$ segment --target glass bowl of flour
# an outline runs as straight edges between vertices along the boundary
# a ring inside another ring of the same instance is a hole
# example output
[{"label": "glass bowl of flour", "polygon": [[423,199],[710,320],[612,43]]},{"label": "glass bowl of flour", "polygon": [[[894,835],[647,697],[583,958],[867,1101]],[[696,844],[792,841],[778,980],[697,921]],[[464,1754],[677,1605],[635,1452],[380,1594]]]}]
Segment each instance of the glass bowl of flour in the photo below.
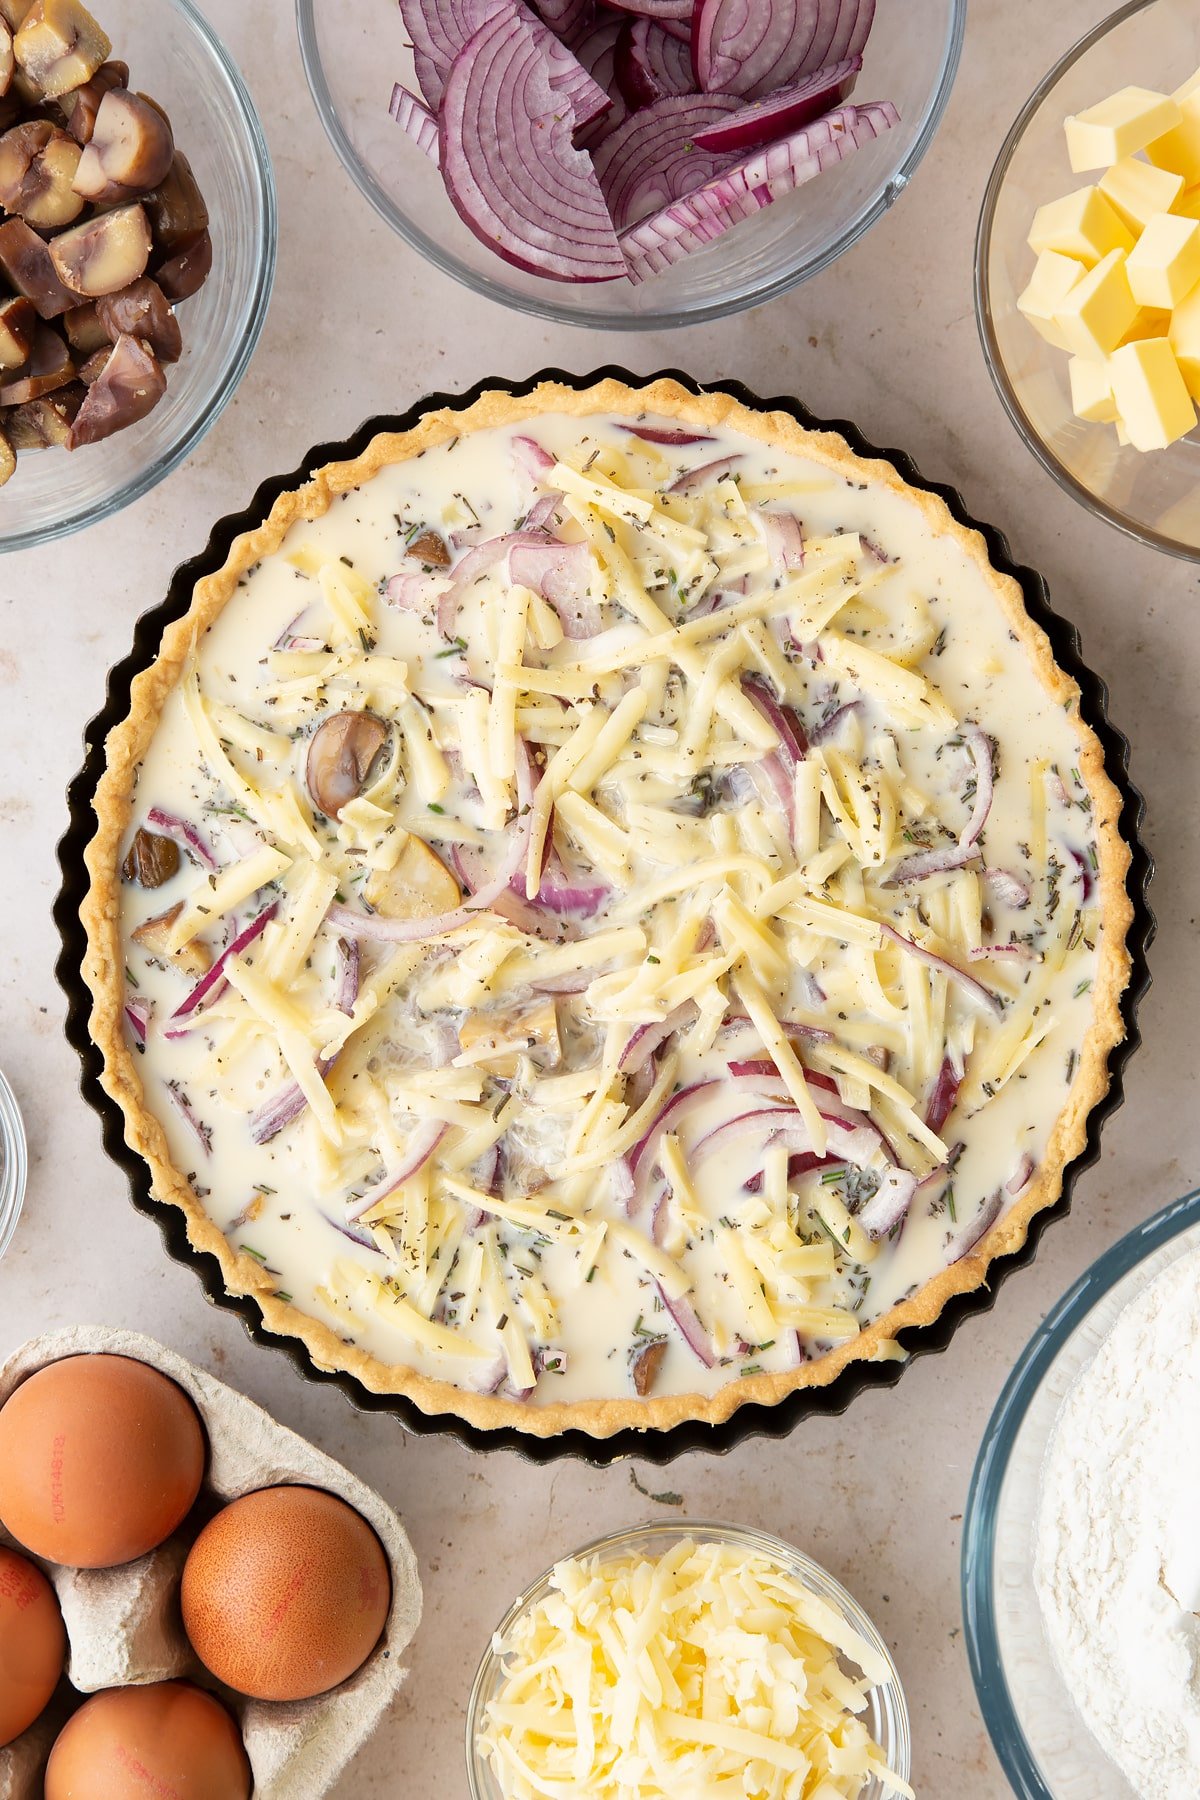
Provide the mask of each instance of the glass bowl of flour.
[{"label": "glass bowl of flour", "polygon": [[1198,1190],[1167,1208],[1111,1248],[1052,1309],[1013,1370],[985,1433],[964,1521],[963,1596],[967,1644],[979,1703],[996,1751],[1018,1800],[1179,1800],[1200,1794],[1200,1195]]}]

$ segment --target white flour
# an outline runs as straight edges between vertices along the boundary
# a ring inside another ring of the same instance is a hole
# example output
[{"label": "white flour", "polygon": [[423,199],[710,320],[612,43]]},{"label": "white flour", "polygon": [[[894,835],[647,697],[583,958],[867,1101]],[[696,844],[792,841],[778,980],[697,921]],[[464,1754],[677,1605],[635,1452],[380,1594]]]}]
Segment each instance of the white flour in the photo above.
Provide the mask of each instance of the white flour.
[{"label": "white flour", "polygon": [[1064,1403],[1048,1451],[1037,1526],[1035,1576],[1048,1637],[1070,1691],[1088,1727],[1142,1800],[1180,1800],[1200,1793],[1200,1375],[1200,1253],[1189,1253],[1165,1270],[1123,1313]]}]

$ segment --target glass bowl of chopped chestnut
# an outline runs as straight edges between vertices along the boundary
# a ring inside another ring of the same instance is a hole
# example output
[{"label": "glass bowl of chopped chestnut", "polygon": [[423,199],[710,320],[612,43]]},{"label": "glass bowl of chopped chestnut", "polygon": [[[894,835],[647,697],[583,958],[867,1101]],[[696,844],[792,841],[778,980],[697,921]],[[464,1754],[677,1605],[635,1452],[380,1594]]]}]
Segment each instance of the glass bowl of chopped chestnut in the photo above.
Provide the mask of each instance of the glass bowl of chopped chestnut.
[{"label": "glass bowl of chopped chestnut", "polygon": [[242,78],[222,44],[189,0],[0,0],[0,550],[30,547],[106,518],[143,494],[186,458],[222,411],[247,366],[265,318],[274,272],[277,230],[274,185],[264,136]]}]

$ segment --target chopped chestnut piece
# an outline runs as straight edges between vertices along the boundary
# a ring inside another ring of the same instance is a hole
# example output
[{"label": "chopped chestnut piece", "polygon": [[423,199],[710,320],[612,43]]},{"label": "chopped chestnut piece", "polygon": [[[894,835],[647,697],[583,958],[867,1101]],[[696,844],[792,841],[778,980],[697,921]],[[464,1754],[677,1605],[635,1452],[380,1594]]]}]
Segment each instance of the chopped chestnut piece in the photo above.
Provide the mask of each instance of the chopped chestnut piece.
[{"label": "chopped chestnut piece", "polygon": [[0,269],[17,293],[30,299],[42,319],[52,319],[79,304],[79,297],[63,285],[54,266],[48,245],[20,218],[12,218],[0,225]]},{"label": "chopped chestnut piece", "polygon": [[177,361],[182,351],[182,339],[179,324],[159,285],[148,277],[142,277],[117,294],[102,297],[95,302],[97,318],[114,344],[123,333],[148,342],[161,364]]},{"label": "chopped chestnut piece", "polygon": [[79,0],[34,0],[14,38],[14,53],[21,70],[43,97],[53,99],[81,86],[92,77],[109,56],[112,46],[106,34]]},{"label": "chopped chestnut piece", "polygon": [[666,1338],[657,1338],[644,1343],[633,1355],[630,1365],[636,1394],[641,1397],[647,1396],[652,1390],[666,1353],[667,1343]]},{"label": "chopped chestnut piece", "polygon": [[13,406],[42,397],[65,385],[73,379],[75,370],[67,345],[57,331],[47,323],[38,320],[30,359],[18,369],[6,372],[0,379],[0,406]]},{"label": "chopped chestnut piece", "polygon": [[12,32],[6,21],[0,18],[0,97],[7,94],[13,78],[15,67]]},{"label": "chopped chestnut piece", "polygon": [[144,273],[150,252],[150,230],[143,208],[135,203],[101,214],[60,234],[49,246],[51,258],[61,280],[78,294],[92,298],[119,292]]},{"label": "chopped chestnut piece", "polygon": [[128,81],[128,66],[121,61],[111,60],[103,64],[89,81],[61,98],[60,104],[67,119],[69,131],[77,143],[84,146],[90,143],[99,107],[106,93],[115,88],[124,88]]},{"label": "chopped chestnut piece", "polygon": [[153,190],[168,175],[174,155],[174,144],[170,125],[159,111],[140,96],[117,86],[104,95],[97,112],[92,135],[80,158],[74,184],[76,193],[98,205],[117,202]]},{"label": "chopped chestnut piece", "polygon": [[[401,918],[433,916],[455,909],[463,897],[458,881],[438,855],[416,835],[410,834],[394,867],[390,870],[373,870],[364,886],[364,897],[370,906],[386,916]],[[478,1017],[485,1020],[488,1015],[481,1013]]]},{"label": "chopped chestnut piece", "polygon": [[111,341],[106,340],[103,346],[90,353],[79,366],[78,371],[79,378],[86,387],[90,387],[104,371],[107,366],[113,347]]},{"label": "chopped chestnut piece", "polygon": [[146,888],[158,888],[177,873],[180,863],[180,853],[177,845],[172,839],[139,828],[121,867],[123,878]]},{"label": "chopped chestnut piece", "polygon": [[33,0],[0,0],[0,17],[14,35],[19,29],[30,9]]},{"label": "chopped chestnut piece", "polygon": [[11,442],[4,430],[0,428],[0,487],[10,479],[16,468],[16,454]]},{"label": "chopped chestnut piece", "polygon": [[171,302],[175,303],[193,296],[203,284],[211,271],[213,248],[209,232],[205,229],[195,237],[186,241],[173,256],[158,265],[154,271],[154,276],[163,292]]},{"label": "chopped chestnut piece", "polygon": [[18,368],[27,362],[32,352],[38,315],[30,299],[18,296],[0,301],[0,371]]},{"label": "chopped chestnut piece", "polygon": [[166,176],[144,200],[156,245],[161,250],[172,252],[208,229],[209,221],[208,211],[188,160],[182,151],[176,150],[171,166]]},{"label": "chopped chestnut piece", "polygon": [[388,726],[375,715],[365,711],[344,711],[325,720],[312,737],[307,758],[306,777],[309,794],[318,810],[329,818],[340,819],[343,807],[358,796],[367,784],[371,769],[391,736]]},{"label": "chopped chestnut piece", "polygon": [[181,900],[168,910],[147,920],[132,932],[132,938],[146,949],[152,958],[166,965],[179,967],[187,973],[198,976],[207,973],[211,960],[205,945],[193,939],[177,951],[170,948],[170,930],[182,912],[185,903]]},{"label": "chopped chestnut piece", "polygon": [[3,417],[3,424],[15,451],[24,451],[67,446],[72,424],[82,403],[85,390],[79,383],[73,382],[48,396],[32,400],[8,410]]},{"label": "chopped chestnut piece", "polygon": [[165,378],[156,357],[149,346],[130,336],[120,336],[104,367],[91,384],[73,424],[68,444],[71,450],[107,437],[138,421],[151,411],[165,392]]},{"label": "chopped chestnut piece", "polygon": [[443,538],[433,529],[427,528],[406,544],[406,554],[428,566],[443,568],[450,566],[451,560],[450,552]]},{"label": "chopped chestnut piece", "polygon": [[59,228],[72,222],[83,209],[83,201],[72,185],[81,157],[79,147],[69,136],[45,119],[35,119],[8,130],[0,139],[0,204],[8,213],[18,215],[39,230]]},{"label": "chopped chestnut piece", "polygon": [[89,302],[75,307],[63,314],[62,323],[73,350],[83,357],[100,348],[109,349],[113,341],[98,317],[97,302]]}]

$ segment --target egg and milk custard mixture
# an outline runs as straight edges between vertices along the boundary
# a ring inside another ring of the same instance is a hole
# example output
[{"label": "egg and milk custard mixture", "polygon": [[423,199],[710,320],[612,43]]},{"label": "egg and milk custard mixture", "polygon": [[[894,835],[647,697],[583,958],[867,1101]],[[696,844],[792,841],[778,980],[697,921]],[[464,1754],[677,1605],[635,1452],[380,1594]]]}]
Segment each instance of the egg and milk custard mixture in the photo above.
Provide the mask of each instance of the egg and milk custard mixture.
[{"label": "egg and milk custard mixture", "polygon": [[473,1391],[529,1403],[712,1392],[740,1375],[790,1370],[853,1338],[968,1252],[1034,1181],[1088,1031],[1099,938],[1097,854],[1075,705],[1046,688],[959,538],[934,532],[916,497],[737,434],[683,431],[666,420],[552,416],[459,438],[380,471],[252,568],[194,649],[140,766],[122,884],[127,1026],[146,1096],[180,1171],[254,1279],[367,1355]]}]

